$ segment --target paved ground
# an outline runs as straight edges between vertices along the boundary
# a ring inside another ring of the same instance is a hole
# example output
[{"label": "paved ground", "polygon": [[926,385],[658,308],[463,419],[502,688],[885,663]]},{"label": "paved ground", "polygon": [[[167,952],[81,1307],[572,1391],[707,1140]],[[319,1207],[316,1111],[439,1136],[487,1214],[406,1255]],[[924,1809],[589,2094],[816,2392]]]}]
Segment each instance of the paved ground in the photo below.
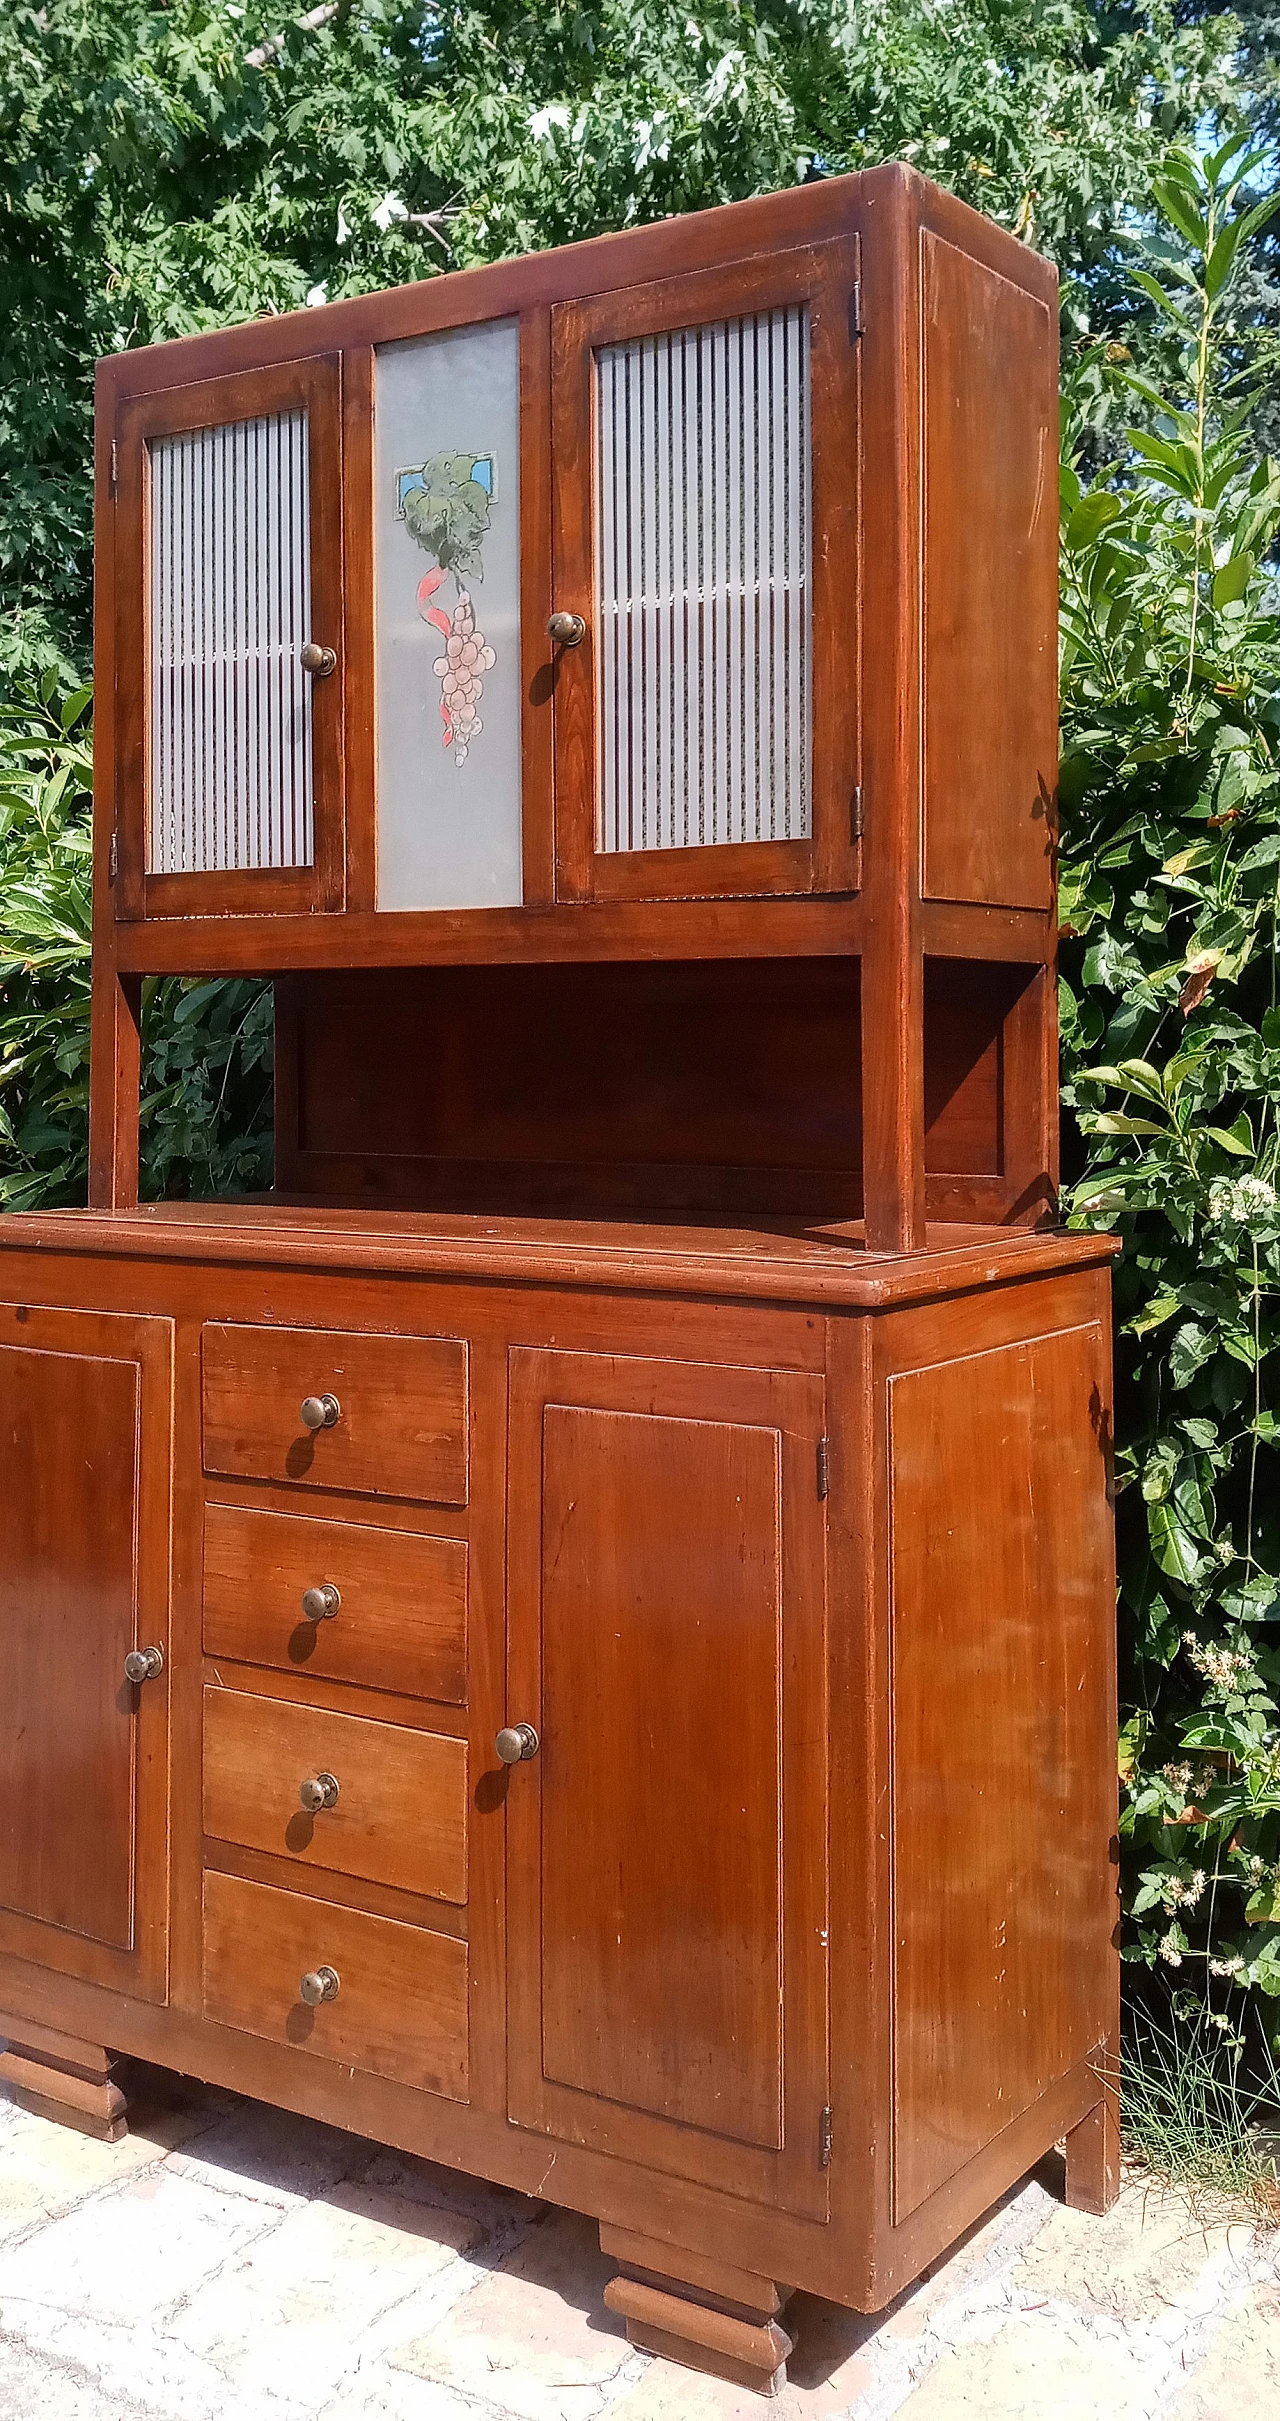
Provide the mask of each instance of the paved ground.
[{"label": "paved ground", "polygon": [[[634,2352],[601,2300],[608,2271],[587,2222],[234,2096],[137,2072],[131,2136],[113,2151],[0,2103],[0,2416],[3,2421],[488,2421],[593,2421],[761,2421],[761,2401]],[[805,2296],[793,2303],[800,2339],[777,2420],[1015,2421],[1276,2421],[1280,2410],[1280,2240],[1203,2220],[1133,2180],[1106,2223],[1065,2212],[1038,2178],[1024,2186],[938,2270],[874,2325]]]}]

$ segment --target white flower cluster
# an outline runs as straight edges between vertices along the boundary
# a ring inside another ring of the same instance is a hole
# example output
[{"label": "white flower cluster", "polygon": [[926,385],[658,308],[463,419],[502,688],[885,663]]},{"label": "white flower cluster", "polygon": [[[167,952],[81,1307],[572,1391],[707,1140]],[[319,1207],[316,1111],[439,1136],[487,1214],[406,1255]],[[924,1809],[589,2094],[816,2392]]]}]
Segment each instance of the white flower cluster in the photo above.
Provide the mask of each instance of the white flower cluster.
[{"label": "white flower cluster", "polygon": [[475,626],[474,609],[470,596],[463,592],[454,608],[445,654],[433,663],[433,672],[442,678],[442,695],[448,718],[449,735],[459,767],[466,761],[469,742],[484,729],[478,711],[483,685],[481,675],[495,664],[495,652]]},{"label": "white flower cluster", "polygon": [[1230,1978],[1238,1975],[1243,1972],[1246,1962],[1240,1954],[1234,1954],[1224,1959],[1209,1958],[1208,1965],[1210,1974],[1217,1977]]},{"label": "white flower cluster", "polygon": [[1177,1967],[1182,1964],[1182,1950],[1175,1931],[1171,1929],[1159,1942],[1158,1949],[1160,1957],[1170,1966]]},{"label": "white flower cluster", "polygon": [[1216,1224],[1234,1224],[1248,1231],[1267,1229],[1275,1223],[1280,1207],[1280,1200],[1274,1187],[1265,1180],[1253,1175],[1245,1175],[1235,1179],[1219,1178],[1210,1186],[1208,1206],[1210,1220]]},{"label": "white flower cluster", "polygon": [[1198,1641],[1194,1632],[1188,1630],[1183,1633],[1182,1643],[1192,1666],[1217,1689],[1229,1693],[1237,1690],[1256,1677],[1256,1665],[1249,1649],[1233,1650]]},{"label": "white flower cluster", "polygon": [[1164,1903],[1167,1909],[1193,1908],[1202,1896],[1207,1880],[1205,1870],[1195,1870],[1189,1878],[1174,1875],[1168,1878],[1163,1894]]},{"label": "white flower cluster", "polygon": [[1199,1800],[1212,1788],[1219,1778],[1217,1768],[1210,1762],[1195,1767],[1188,1761],[1166,1764],[1161,1770],[1164,1777],[1181,1796],[1184,1806]]}]

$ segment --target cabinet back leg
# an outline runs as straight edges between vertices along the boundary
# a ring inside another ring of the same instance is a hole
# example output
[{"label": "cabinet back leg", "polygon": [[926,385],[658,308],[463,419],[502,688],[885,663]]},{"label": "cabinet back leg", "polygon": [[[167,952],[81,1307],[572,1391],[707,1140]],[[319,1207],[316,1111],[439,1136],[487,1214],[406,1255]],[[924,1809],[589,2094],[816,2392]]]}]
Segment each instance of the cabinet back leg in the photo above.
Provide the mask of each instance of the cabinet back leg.
[{"label": "cabinet back leg", "polygon": [[795,2342],[778,2319],[791,2290],[732,2264],[601,2222],[601,2250],[619,2260],[619,2273],[605,2288],[605,2305],[625,2319],[630,2344],[770,2397],[786,2383],[786,2362]]},{"label": "cabinet back leg", "polygon": [[32,2021],[0,2014],[0,2081],[8,2086],[18,2106],[38,2116],[54,2119],[96,2139],[115,2144],[127,2133],[125,2096],[113,2078],[114,2056],[103,2046],[89,2044]]},{"label": "cabinet back leg", "polygon": [[1103,2090],[1098,2103],[1065,2138],[1065,2200],[1068,2206],[1100,2217],[1111,2209],[1118,2196],[1120,2180],[1120,2137],[1118,2053],[1113,2043],[1099,2053],[1094,2064]]}]

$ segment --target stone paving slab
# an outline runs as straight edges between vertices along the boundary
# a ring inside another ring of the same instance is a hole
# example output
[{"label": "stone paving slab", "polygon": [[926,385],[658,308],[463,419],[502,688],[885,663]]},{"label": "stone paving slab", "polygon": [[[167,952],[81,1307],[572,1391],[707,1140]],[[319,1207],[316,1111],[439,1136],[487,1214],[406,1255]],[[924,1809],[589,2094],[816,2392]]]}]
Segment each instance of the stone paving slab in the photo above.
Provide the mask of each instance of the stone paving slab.
[{"label": "stone paving slab", "polygon": [[[593,2226],[578,2216],[225,2092],[135,2067],[128,2076],[131,2133],[119,2147],[102,2147],[0,2099],[0,2421],[596,2421],[760,2421],[759,2398],[631,2349],[602,2295],[608,2273]],[[1280,2238],[1199,2217],[1186,2201],[1133,2176],[1106,2222],[1065,2211],[1054,2192],[1060,2176],[1049,2162],[886,2313],[870,2319],[800,2294],[789,2309],[799,2339],[776,2416],[783,2421],[1217,2421],[1275,2421],[1280,2412]]]}]

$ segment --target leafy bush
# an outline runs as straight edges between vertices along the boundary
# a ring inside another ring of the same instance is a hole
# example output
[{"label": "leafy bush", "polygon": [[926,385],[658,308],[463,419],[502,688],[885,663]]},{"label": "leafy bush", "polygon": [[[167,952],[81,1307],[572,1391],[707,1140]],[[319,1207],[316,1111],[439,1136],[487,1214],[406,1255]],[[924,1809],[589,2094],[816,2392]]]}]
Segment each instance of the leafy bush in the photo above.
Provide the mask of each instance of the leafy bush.
[{"label": "leafy bush", "polygon": [[[0,707],[0,1209],[83,1203],[87,1184],[90,926],[91,922],[89,690],[60,695],[51,672]],[[271,995],[269,986],[244,980],[193,983],[151,977],[143,986],[142,1189],[145,1196],[223,1194],[270,1184]]]},{"label": "leafy bush", "polygon": [[[1172,366],[1163,385],[1094,353],[1076,367],[1063,474],[1063,981],[1064,1096],[1075,1112],[1078,1174],[1070,1195],[1075,1225],[1117,1225],[1126,1247],[1116,1274],[1118,1498],[1124,1705],[1121,1756],[1129,1957],[1164,1975],[1174,1999],[1243,2043],[1246,1987],[1269,2033],[1280,2042],[1280,1498],[1276,1486],[1280,1360],[1280,1006],[1277,1002],[1277,908],[1280,903],[1280,599],[1269,564],[1280,522],[1280,464],[1255,458],[1248,434],[1259,362],[1232,316],[1233,279],[1271,205],[1240,208],[1241,189],[1258,164],[1236,139],[1203,164],[1175,149],[1154,191],[1161,223],[1135,280],[1162,320]],[[1100,386],[1121,387],[1137,410],[1123,463],[1088,487],[1077,475]]]},{"label": "leafy bush", "polygon": [[548,0],[323,0],[7,0],[0,24],[0,667],[84,666],[88,642],[92,364],[97,354],[384,286],[785,185],[809,174],[904,156],[1079,268],[1105,263],[1118,216],[1141,196],[1162,140],[1237,97],[1238,29],[1208,0],[1052,0],[698,0]]}]

